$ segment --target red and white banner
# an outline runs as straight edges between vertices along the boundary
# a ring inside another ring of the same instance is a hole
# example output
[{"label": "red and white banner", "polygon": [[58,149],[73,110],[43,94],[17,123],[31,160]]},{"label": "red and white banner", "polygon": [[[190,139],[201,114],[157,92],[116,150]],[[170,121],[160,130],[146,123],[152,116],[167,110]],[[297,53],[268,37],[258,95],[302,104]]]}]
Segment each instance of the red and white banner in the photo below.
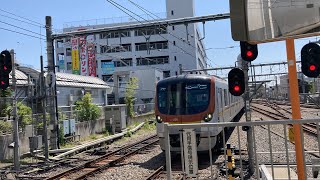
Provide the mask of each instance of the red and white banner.
[{"label": "red and white banner", "polygon": [[86,76],[88,75],[88,62],[86,57],[87,55],[87,43],[86,38],[87,37],[83,36],[79,38],[80,54],[81,70],[81,75]]},{"label": "red and white banner", "polygon": [[92,43],[90,43],[86,46],[88,46],[88,62],[89,76],[97,77],[96,76],[96,58],[95,45]]}]

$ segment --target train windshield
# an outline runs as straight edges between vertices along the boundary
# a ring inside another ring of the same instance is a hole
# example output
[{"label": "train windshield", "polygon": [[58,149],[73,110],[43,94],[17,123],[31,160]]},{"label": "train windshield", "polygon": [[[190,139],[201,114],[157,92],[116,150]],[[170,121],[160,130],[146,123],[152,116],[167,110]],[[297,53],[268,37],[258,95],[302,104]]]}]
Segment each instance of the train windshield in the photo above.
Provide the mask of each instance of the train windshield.
[{"label": "train windshield", "polygon": [[189,115],[198,113],[202,112],[206,110],[209,104],[210,94],[210,83],[179,83],[175,84],[170,84],[166,86],[158,86],[158,107],[159,111],[163,114],[176,115]]}]

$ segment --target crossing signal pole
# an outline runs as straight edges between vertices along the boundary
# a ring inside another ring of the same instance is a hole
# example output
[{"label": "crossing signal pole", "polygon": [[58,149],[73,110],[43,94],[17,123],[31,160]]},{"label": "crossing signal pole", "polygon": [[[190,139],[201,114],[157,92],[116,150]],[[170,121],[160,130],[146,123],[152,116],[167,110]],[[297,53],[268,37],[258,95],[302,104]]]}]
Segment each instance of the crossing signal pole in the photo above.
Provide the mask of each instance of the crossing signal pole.
[{"label": "crossing signal pole", "polygon": [[310,43],[306,45],[301,49],[301,67],[302,73],[308,77],[315,78],[317,78],[320,74],[320,46],[314,43]]}]

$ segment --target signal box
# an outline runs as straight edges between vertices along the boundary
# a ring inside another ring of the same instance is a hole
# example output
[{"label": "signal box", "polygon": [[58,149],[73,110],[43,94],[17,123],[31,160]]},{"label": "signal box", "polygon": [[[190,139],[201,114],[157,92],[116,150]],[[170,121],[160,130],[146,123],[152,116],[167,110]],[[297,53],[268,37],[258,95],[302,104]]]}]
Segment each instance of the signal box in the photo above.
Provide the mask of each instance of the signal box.
[{"label": "signal box", "polygon": [[228,74],[228,81],[229,91],[232,95],[237,96],[241,96],[245,91],[245,78],[244,73],[241,69],[237,68],[233,68]]}]

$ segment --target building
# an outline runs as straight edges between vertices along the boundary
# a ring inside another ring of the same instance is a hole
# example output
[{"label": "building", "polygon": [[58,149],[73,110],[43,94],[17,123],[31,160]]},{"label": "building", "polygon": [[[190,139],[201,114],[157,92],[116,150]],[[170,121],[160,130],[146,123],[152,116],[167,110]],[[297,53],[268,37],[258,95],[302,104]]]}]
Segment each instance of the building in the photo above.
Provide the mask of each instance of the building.
[{"label": "building", "polygon": [[[304,83],[305,89],[306,92],[306,86],[310,85],[313,86],[312,89],[313,92],[310,93],[320,92],[320,78],[310,78],[306,77],[301,73],[297,73],[297,76],[299,84],[299,89],[300,93],[303,93],[302,83]],[[280,96],[286,99],[290,98],[289,83],[288,75],[283,75],[281,76],[280,77],[280,81],[279,90]]]},{"label": "building", "polygon": [[136,94],[137,100],[136,98],[136,103],[145,104],[153,102],[155,95],[155,86],[158,81],[162,79],[163,79],[163,72],[157,69],[144,69],[146,70],[126,71],[121,71],[115,72],[113,76],[115,80],[114,84],[116,85],[114,88],[115,100],[116,104],[123,103],[124,103],[125,93],[126,87],[128,82],[130,78],[136,77],[138,80],[138,91],[137,89]]},{"label": "building", "polygon": [[[58,106],[68,106],[72,104],[76,101],[82,98],[83,95],[88,92],[92,95],[93,103],[100,105],[108,105],[107,98],[107,94],[110,94],[112,91],[112,87],[108,86],[107,83],[98,78],[94,77],[89,77],[77,75],[62,73],[57,72],[56,75],[57,99]],[[21,66],[17,66],[18,90],[18,95],[23,94],[20,98],[25,99],[23,98],[31,99],[36,96],[39,90],[39,86],[38,81],[40,75],[40,71],[34,69],[29,67]]]},{"label": "building", "polygon": [[[154,26],[128,31],[117,31],[107,32],[86,36],[60,39],[55,41],[56,62],[59,66],[58,71],[68,73],[79,74],[87,76],[97,76],[112,86],[114,86],[114,75],[118,72],[132,74],[131,72],[155,69],[153,77],[157,76],[159,70],[163,73],[163,78],[178,75],[180,65],[185,69],[202,69],[207,67],[206,54],[204,44],[202,43],[200,34],[196,24],[187,24],[189,25],[161,26]],[[166,0],[166,19],[175,19],[195,16],[194,0]],[[110,24],[104,24],[64,28],[63,32],[78,31],[88,29],[92,29],[117,26],[123,26],[138,23],[137,22],[126,22]],[[137,97],[140,99],[154,98],[151,94],[147,97]],[[153,86],[152,89],[155,89],[155,83],[152,82]],[[145,93],[138,93],[139,96]]]}]

